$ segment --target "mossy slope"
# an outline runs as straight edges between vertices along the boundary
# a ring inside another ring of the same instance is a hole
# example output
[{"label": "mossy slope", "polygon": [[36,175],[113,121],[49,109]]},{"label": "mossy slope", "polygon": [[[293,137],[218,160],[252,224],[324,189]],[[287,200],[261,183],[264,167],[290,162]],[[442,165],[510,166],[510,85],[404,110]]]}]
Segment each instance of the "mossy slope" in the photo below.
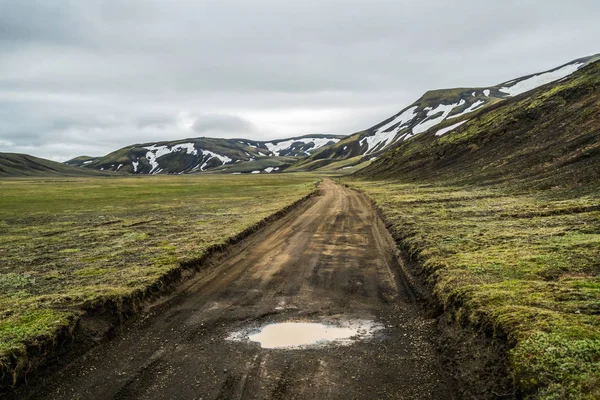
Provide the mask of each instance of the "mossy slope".
[{"label": "mossy slope", "polygon": [[387,154],[359,173],[363,176],[420,180],[425,179],[452,179],[462,183],[525,182],[541,187],[550,187],[554,185],[585,185],[598,182],[600,177],[600,77],[600,62],[596,62],[577,72],[567,80],[541,88],[533,92],[495,105],[473,115],[467,123],[440,137],[431,132],[412,139]]},{"label": "mossy slope", "polygon": [[66,165],[56,162],[24,154],[8,153],[0,153],[0,177],[16,177],[39,176],[100,176],[109,174],[97,171],[81,169]]},{"label": "mossy slope", "polygon": [[509,357],[515,383],[522,396],[543,399],[600,399],[600,95],[600,61],[580,70],[567,79],[495,105],[474,114],[466,124],[440,137],[430,132],[409,140],[358,172],[351,184],[360,188],[373,198],[389,222],[395,237],[424,268],[437,298],[456,319],[480,328],[489,334],[505,339],[511,349]]},{"label": "mossy slope", "polygon": [[[474,116],[479,111],[487,109],[512,98],[502,88],[518,84],[531,78],[536,74],[519,77],[511,81],[488,87],[462,88],[441,89],[428,91],[419,99],[393,116],[379,123],[368,129],[353,134],[335,145],[323,147],[298,164],[313,170],[335,162],[360,156],[364,157],[364,161],[398,146],[415,136],[424,134],[418,125],[435,119],[441,125],[435,126],[436,130]],[[549,73],[573,65],[584,65],[592,63],[600,59],[600,55],[595,55],[574,60],[564,65],[544,73]],[[369,139],[373,140],[379,131],[396,133],[389,140],[374,141],[378,144],[369,145]],[[395,118],[408,111],[415,116],[408,123]],[[446,115],[442,110],[449,106],[454,106]]]}]

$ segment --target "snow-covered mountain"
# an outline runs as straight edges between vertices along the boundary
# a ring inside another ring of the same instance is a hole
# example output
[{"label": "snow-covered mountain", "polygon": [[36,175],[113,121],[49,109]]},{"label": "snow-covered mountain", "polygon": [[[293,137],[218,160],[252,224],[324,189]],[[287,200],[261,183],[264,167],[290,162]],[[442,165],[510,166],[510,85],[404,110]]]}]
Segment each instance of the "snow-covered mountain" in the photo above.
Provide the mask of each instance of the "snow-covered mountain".
[{"label": "snow-covered mountain", "polygon": [[457,124],[445,127],[443,132],[435,131],[439,136],[459,126],[458,122],[463,121],[476,112],[507,99],[523,94],[546,84],[568,78],[573,73],[589,63],[600,60],[600,54],[576,60],[551,70],[522,77],[490,87],[445,89],[429,91],[414,103],[405,108],[395,115],[379,123],[368,129],[349,136],[336,144],[322,148],[302,162],[303,165],[321,167],[328,163],[355,158],[358,163],[377,156],[386,150],[425,132],[447,121],[456,120]]},{"label": "snow-covered mountain", "polygon": [[[265,142],[241,139],[197,138],[171,141],[137,144],[120,149],[103,157],[91,157],[83,156],[67,161],[68,165],[107,171],[116,171],[137,174],[158,174],[162,173],[177,174],[209,171],[217,168],[221,172],[227,172],[228,168],[235,172],[279,172],[297,161],[299,157],[307,157],[323,146],[335,144],[345,136],[331,135],[311,135]],[[248,171],[240,167],[241,163],[248,164]]]}]

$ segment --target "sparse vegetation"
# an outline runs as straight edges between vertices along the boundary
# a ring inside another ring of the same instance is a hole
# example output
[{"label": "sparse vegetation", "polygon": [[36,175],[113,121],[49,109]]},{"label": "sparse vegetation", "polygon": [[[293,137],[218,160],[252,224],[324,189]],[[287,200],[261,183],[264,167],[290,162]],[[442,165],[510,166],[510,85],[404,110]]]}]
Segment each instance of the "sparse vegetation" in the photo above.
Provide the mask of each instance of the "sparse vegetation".
[{"label": "sparse vegetation", "polygon": [[459,320],[467,322],[507,339],[512,347],[511,362],[515,379],[521,389],[530,394],[537,393],[537,398],[598,398],[600,394],[600,223],[600,191],[579,196],[569,191],[516,192],[500,187],[484,188],[390,182],[353,181],[352,185],[366,192],[382,210],[393,226],[393,234],[425,268],[434,286],[435,295]]},{"label": "sparse vegetation", "polygon": [[0,370],[17,375],[28,369],[27,348],[52,341],[59,330],[71,330],[84,309],[89,309],[110,298],[119,299],[146,288],[183,263],[200,258],[209,246],[221,243],[311,192],[317,179],[307,175],[287,175],[234,176],[205,176],[124,178],[0,180],[0,343]]}]

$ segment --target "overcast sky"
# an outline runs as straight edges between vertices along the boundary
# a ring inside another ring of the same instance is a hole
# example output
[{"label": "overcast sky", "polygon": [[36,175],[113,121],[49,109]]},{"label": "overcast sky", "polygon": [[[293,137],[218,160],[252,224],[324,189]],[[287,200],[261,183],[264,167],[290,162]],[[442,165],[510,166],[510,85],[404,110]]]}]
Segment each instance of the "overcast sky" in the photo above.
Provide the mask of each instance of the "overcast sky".
[{"label": "overcast sky", "polygon": [[388,1],[366,0],[187,0],[0,0],[0,152],[21,152],[62,161],[78,155],[102,155],[128,144],[204,136],[267,139],[314,133],[348,134],[367,128],[399,111],[430,89],[492,85],[530,73],[546,70],[580,57],[600,52],[600,2],[596,0],[444,0],[398,0]]}]

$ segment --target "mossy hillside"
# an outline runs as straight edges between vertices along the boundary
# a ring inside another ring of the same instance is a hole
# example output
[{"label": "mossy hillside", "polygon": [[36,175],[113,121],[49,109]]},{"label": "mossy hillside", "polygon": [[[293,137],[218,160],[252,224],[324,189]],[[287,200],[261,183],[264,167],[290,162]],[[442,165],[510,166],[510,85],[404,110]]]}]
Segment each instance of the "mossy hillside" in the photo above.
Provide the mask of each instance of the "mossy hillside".
[{"label": "mossy hillside", "polygon": [[506,338],[511,348],[511,365],[516,383],[526,396],[537,398],[597,398],[600,394],[600,219],[600,187],[582,196],[570,190],[516,191],[507,186],[472,187],[430,182],[420,184],[389,181],[350,180],[349,184],[366,192],[376,203],[391,224],[394,235],[425,268],[437,298],[459,320],[477,326],[494,335]]},{"label": "mossy hillside", "polygon": [[[253,146],[259,143],[240,139],[195,138],[172,141],[167,141],[141,144],[137,144],[117,150],[86,165],[86,168],[95,169],[116,170],[121,165],[120,172],[147,174],[153,169],[146,157],[148,151],[145,147],[155,146],[175,146],[180,144],[193,143],[197,150],[206,150],[236,160],[248,161],[254,158],[262,157],[268,152],[267,148],[259,149]],[[190,170],[204,161],[211,162],[210,156],[205,157],[201,153],[197,156],[183,152],[169,154],[160,158],[160,167],[164,173],[172,173]],[[223,164],[214,158],[212,166],[220,166]],[[132,160],[139,163],[136,170],[132,164]]]},{"label": "mossy hillside", "polygon": [[6,153],[0,153],[0,177],[54,176],[105,176],[109,174],[98,171],[93,171],[85,170],[60,163],[24,154]]},{"label": "mossy hillside", "polygon": [[78,317],[84,311],[111,298],[115,301],[145,290],[171,271],[179,268],[183,264],[200,258],[210,246],[222,243],[312,191],[317,178],[313,176],[287,174],[283,175],[153,177],[44,179],[26,180],[0,180],[0,282],[0,366],[3,371],[13,371],[16,377],[31,367],[26,348],[53,340],[60,331],[71,331]]},{"label": "mossy hillside", "polygon": [[344,174],[354,172],[368,165],[372,162],[371,157],[359,156],[331,163],[318,169],[317,172],[336,172]]},{"label": "mossy hillside", "polygon": [[[192,138],[173,141],[166,141],[132,145],[115,151],[103,157],[98,158],[83,166],[89,168],[140,174],[156,173],[173,174],[197,172],[202,164],[204,170],[208,170],[221,167],[224,163],[210,153],[229,158],[234,164],[257,161],[262,158],[272,157],[266,143],[276,144],[282,142],[290,142],[289,148],[280,150],[280,157],[296,157],[301,158],[316,151],[312,142],[307,143],[301,142],[302,138],[333,139],[340,139],[345,137],[338,135],[322,135],[316,134],[267,142],[244,139],[203,138]],[[199,154],[190,154],[186,151],[178,151],[158,158],[159,167],[154,170],[147,157],[148,147],[155,146],[165,146],[170,148],[182,144],[192,144]],[[137,168],[132,164],[136,162]]]},{"label": "mossy hillside", "polygon": [[[505,86],[510,86],[539,74],[539,73],[518,78],[495,86],[483,87],[456,88],[432,90],[427,92],[419,99],[393,116],[365,130],[349,136],[340,148],[341,143],[323,148],[313,154],[301,163],[312,169],[315,166],[322,167],[327,164],[365,154],[368,148],[363,139],[374,135],[380,128],[394,121],[395,117],[410,109],[415,108],[412,112],[416,114],[405,127],[405,131],[396,132],[396,138],[426,120],[442,116],[441,110],[435,115],[429,115],[432,110],[436,109],[441,105],[455,105],[448,116],[446,121],[430,129],[429,134],[433,135],[438,130],[466,119],[473,118],[476,113],[472,111],[464,115],[460,115],[468,109],[475,107],[476,112],[491,108],[512,98],[500,90]],[[379,156],[383,152],[403,145],[403,140],[397,140],[390,143],[380,143],[379,148],[369,148],[370,156]],[[574,60],[558,68],[577,63],[589,64],[600,59],[600,55],[595,55]],[[389,132],[399,126],[388,126],[385,131]],[[527,92],[519,97],[527,97],[531,92]],[[416,137],[420,137],[427,134],[421,133]]]},{"label": "mossy hillside", "polygon": [[[406,141],[360,173],[367,176],[421,180],[428,179],[453,179],[457,182],[481,183],[507,181],[528,181],[527,185],[546,187],[568,183],[572,185],[584,185],[599,178],[600,140],[600,99],[597,95],[600,85],[600,63],[596,62],[583,68],[566,80],[545,86],[529,94],[499,103],[469,116],[469,122],[441,137],[428,133]],[[451,124],[447,121],[438,128]]]}]

